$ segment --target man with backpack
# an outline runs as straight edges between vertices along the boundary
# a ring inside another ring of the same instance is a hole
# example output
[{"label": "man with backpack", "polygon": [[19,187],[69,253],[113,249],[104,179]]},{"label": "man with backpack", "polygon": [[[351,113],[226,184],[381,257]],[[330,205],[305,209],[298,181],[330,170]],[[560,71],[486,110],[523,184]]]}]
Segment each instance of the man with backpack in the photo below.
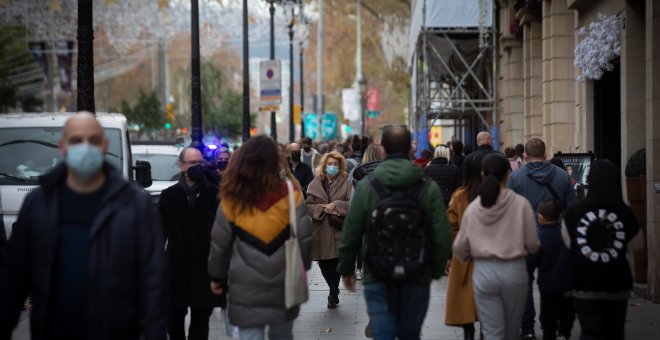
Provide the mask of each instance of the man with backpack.
[{"label": "man with backpack", "polygon": [[419,339],[421,329],[428,307],[431,281],[442,276],[451,245],[450,226],[447,219],[441,191],[435,182],[424,177],[424,171],[410,162],[411,143],[411,133],[404,127],[397,126],[384,129],[381,143],[388,157],[370,175],[358,183],[345,221],[339,248],[339,261],[338,272],[342,274],[345,287],[351,292],[355,292],[355,257],[364,239],[363,256],[365,263],[363,270],[364,293],[374,339]]}]

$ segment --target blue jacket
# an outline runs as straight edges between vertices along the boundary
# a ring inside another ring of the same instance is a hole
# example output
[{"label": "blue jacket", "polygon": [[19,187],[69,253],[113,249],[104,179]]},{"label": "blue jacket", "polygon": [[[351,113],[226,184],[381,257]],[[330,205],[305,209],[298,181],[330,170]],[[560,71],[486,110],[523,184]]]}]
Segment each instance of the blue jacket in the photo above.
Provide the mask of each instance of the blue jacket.
[{"label": "blue jacket", "polygon": [[513,172],[510,177],[508,182],[507,187],[519,194],[527,198],[535,211],[536,211],[539,203],[545,200],[554,198],[546,184],[550,184],[559,196],[562,205],[565,211],[576,203],[576,192],[570,182],[569,175],[562,169],[548,162],[530,162],[523,167]]},{"label": "blue jacket", "polygon": [[[92,225],[88,242],[86,303],[87,311],[86,320],[79,321],[87,327],[88,339],[136,339],[155,340],[166,339],[167,285],[164,258],[164,242],[157,215],[149,195],[134,185],[125,181],[114,167],[106,163],[104,169],[109,183],[99,211]],[[54,274],[53,270],[57,247],[59,193],[65,184],[67,172],[66,166],[62,163],[40,179],[41,186],[27,196],[22,206],[0,269],[0,339],[9,339],[17,322],[26,297],[31,293],[33,308],[30,315],[31,338],[35,340],[45,339],[50,336],[48,326],[52,317],[50,307]]]},{"label": "blue jacket", "polygon": [[561,234],[561,223],[557,222],[550,224],[539,224],[537,230],[540,241],[540,247],[538,251],[528,257],[528,263],[531,271],[538,267],[538,280],[539,290],[543,292],[562,292],[570,290],[571,286],[570,253],[563,241]]}]

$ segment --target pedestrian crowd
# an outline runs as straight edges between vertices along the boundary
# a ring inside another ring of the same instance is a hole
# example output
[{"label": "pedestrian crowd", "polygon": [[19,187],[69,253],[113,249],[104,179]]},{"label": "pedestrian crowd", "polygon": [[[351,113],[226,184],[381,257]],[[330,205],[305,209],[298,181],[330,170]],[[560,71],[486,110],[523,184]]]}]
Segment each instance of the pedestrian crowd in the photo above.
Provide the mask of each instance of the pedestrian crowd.
[{"label": "pedestrian crowd", "polygon": [[[418,339],[429,306],[431,282],[448,275],[445,325],[463,328],[464,338],[494,340],[535,339],[536,312],[531,291],[536,280],[541,297],[539,317],[543,340],[569,339],[576,317],[581,329],[580,340],[624,339],[627,302],[633,284],[627,257],[628,244],[638,234],[639,224],[622,197],[620,171],[610,160],[596,160],[590,165],[587,196],[577,200],[573,176],[560,164],[548,161],[545,143],[537,137],[498,153],[488,132],[479,132],[474,150],[456,139],[432,149],[417,150],[410,131],[403,126],[385,126],[378,144],[368,137],[353,136],[345,143],[314,143],[309,137],[284,146],[265,135],[252,137],[232,153],[225,145],[209,157],[191,146],[182,151],[177,162],[181,171],[177,183],[164,190],[156,208],[147,194],[128,181],[103,158],[109,144],[93,114],[80,113],[66,121],[59,147],[64,161],[40,179],[40,187],[27,195],[0,263],[0,339],[10,339],[28,295],[32,301],[30,328],[32,339],[209,339],[209,317],[217,306],[227,312],[226,329],[242,339],[293,339],[292,328],[302,305],[308,298],[305,274],[315,260],[328,286],[327,309],[340,308],[340,286],[353,293],[361,279],[369,320],[365,335],[378,339]],[[185,317],[190,312],[190,324],[186,331]]]}]

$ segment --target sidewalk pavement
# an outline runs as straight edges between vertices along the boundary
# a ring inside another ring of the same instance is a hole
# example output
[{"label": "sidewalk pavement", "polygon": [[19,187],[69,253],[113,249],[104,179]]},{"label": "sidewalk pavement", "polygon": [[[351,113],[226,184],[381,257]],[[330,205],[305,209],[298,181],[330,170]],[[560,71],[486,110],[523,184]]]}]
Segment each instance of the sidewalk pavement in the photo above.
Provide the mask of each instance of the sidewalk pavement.
[{"label": "sidewalk pavement", "polygon": [[[347,293],[340,282],[341,293],[339,297],[340,303],[337,309],[327,309],[328,288],[316,263],[309,273],[310,300],[302,306],[300,314],[294,324],[294,334],[296,339],[305,340],[327,340],[334,339],[339,340],[366,339],[363,332],[368,320],[360,280],[355,294]],[[660,339],[660,304],[655,304],[634,295],[629,302],[626,324],[626,340],[649,340]],[[445,276],[441,280],[434,282],[431,288],[431,296],[428,312],[422,330],[422,339],[453,340],[462,340],[462,328],[445,326],[444,321],[447,281]],[[216,309],[211,317],[209,340],[215,340],[232,339],[225,335],[224,314],[220,309]],[[29,317],[27,311],[21,316],[21,320],[14,334],[13,339],[20,340],[29,340]],[[572,334],[572,339],[579,339],[579,325],[577,319]],[[542,334],[537,316],[536,329],[537,339],[542,339]],[[537,311],[539,310],[539,292],[535,289],[534,294]]]}]

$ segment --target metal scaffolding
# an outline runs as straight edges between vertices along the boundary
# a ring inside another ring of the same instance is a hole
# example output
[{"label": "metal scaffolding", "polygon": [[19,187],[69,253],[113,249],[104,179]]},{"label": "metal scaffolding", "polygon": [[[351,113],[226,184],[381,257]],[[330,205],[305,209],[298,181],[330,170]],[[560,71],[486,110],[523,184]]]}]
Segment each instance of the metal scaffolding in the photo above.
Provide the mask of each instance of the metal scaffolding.
[{"label": "metal scaffolding", "polygon": [[[417,138],[420,151],[427,142],[428,129],[443,120],[452,120],[456,138],[470,144],[475,132],[479,130],[489,130],[495,121],[496,107],[496,71],[495,67],[497,38],[493,4],[492,0],[456,0],[456,7],[463,6],[470,10],[479,12],[455,20],[455,16],[443,20],[457,22],[456,27],[448,27],[437,14],[437,9],[431,7],[440,5],[436,1],[418,0],[413,4],[413,12],[416,6],[421,6],[421,14],[417,15],[418,23],[421,16],[421,25],[416,30],[412,28],[410,57],[411,87],[409,125]],[[447,2],[443,0],[443,6],[447,6]],[[475,17],[480,21],[475,25]]]}]

